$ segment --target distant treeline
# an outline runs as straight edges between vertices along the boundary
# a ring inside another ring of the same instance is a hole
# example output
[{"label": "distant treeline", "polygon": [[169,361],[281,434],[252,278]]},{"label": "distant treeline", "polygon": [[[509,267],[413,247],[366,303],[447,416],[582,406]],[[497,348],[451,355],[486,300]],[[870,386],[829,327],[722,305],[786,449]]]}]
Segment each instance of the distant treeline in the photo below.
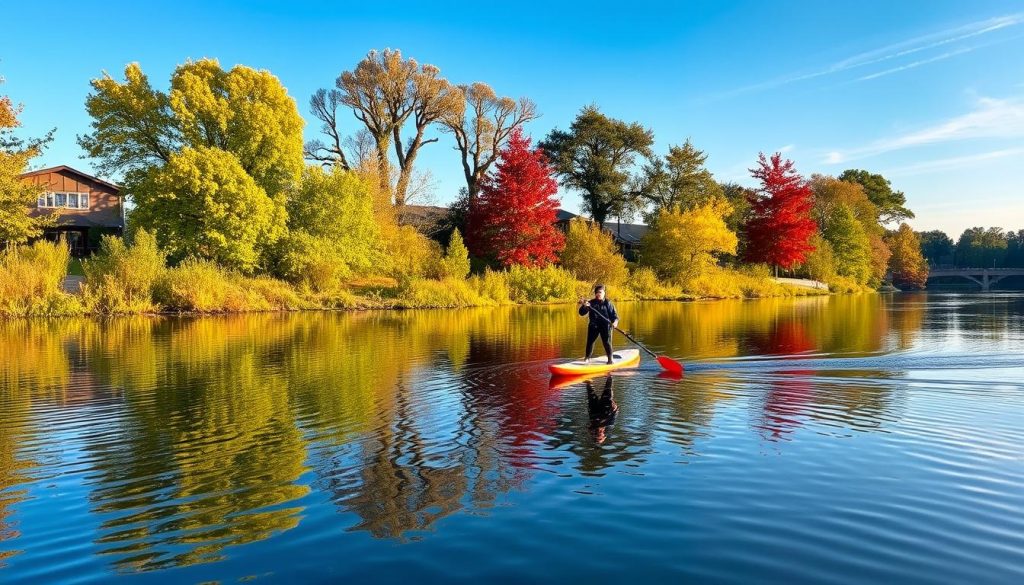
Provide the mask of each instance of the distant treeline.
[{"label": "distant treeline", "polygon": [[966,268],[1024,268],[1024,229],[1006,232],[1001,228],[972,227],[964,231],[955,243],[946,233],[939,230],[919,232],[923,254],[931,266]]}]

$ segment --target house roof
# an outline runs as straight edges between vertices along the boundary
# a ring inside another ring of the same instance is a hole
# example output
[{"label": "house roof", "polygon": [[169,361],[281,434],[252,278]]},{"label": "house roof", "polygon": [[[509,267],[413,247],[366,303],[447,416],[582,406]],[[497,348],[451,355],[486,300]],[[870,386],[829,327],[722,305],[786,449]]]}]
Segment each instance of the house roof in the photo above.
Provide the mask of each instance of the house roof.
[{"label": "house roof", "polygon": [[[610,221],[606,221],[604,225],[604,230],[609,233],[620,243],[633,244],[638,244],[649,228],[646,224],[640,224],[614,223]],[[556,216],[556,222],[566,222],[581,216],[563,209],[559,209]]]},{"label": "house roof", "polygon": [[618,240],[625,243],[638,244],[650,227],[643,224],[622,224],[607,222],[605,224],[605,231],[609,232]]},{"label": "house roof", "polygon": [[558,209],[556,216],[556,222],[568,221],[578,216],[578,215],[563,209]]},{"label": "house roof", "polygon": [[412,226],[427,234],[432,234],[442,228],[449,210],[445,207],[420,205],[406,205],[402,207],[399,217],[400,223]]},{"label": "house roof", "polygon": [[112,189],[116,192],[120,192],[120,186],[83,172],[66,165],[59,165],[21,174],[21,178],[65,171],[74,174],[86,179],[100,184]]}]

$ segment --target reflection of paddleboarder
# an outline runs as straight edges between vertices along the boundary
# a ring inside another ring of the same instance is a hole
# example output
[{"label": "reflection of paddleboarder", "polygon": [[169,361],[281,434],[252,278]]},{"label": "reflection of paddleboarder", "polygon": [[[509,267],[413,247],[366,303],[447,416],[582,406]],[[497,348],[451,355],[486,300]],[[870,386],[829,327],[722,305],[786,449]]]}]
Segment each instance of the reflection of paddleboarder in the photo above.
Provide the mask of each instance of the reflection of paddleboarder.
[{"label": "reflection of paddleboarder", "polygon": [[596,441],[599,445],[606,440],[605,427],[614,424],[618,410],[618,406],[614,400],[611,376],[606,376],[603,392],[598,396],[591,381],[586,380],[589,422],[589,427]]},{"label": "reflection of paddleboarder", "polygon": [[599,335],[607,355],[609,365],[613,362],[613,351],[610,341],[612,328],[618,325],[618,317],[615,307],[607,298],[604,284],[597,284],[594,288],[594,298],[590,300],[579,299],[579,315],[589,315],[589,319],[585,358],[588,363],[592,354],[595,341]]}]

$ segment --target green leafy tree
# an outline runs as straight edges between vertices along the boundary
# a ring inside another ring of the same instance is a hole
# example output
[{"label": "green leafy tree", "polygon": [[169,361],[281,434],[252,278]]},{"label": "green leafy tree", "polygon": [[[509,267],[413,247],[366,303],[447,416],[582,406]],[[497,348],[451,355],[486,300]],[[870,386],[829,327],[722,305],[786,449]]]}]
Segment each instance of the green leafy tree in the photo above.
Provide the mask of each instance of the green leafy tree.
[{"label": "green leafy tree", "polygon": [[302,232],[311,236],[327,240],[338,249],[341,257],[349,269],[359,273],[370,271],[379,259],[381,231],[380,224],[376,219],[370,186],[354,172],[344,170],[339,167],[328,169],[316,166],[309,166],[304,170],[300,186],[290,196],[286,205],[288,230],[292,233]]},{"label": "green leafy tree", "polygon": [[886,241],[892,253],[889,262],[889,268],[893,276],[894,284],[903,288],[924,288],[929,274],[928,266],[921,251],[921,246],[919,238],[909,225],[903,222],[897,230],[888,235]]},{"label": "green leafy tree", "polygon": [[1005,266],[1009,267],[1020,268],[1024,267],[1024,230],[1017,230],[1019,231],[1007,233],[1007,251],[1005,259]]},{"label": "green leafy tree", "polygon": [[864,170],[848,169],[839,176],[840,180],[856,183],[862,186],[868,198],[879,210],[878,220],[884,223],[897,222],[914,217],[914,213],[905,207],[906,199],[904,192],[892,190],[890,181],[879,174],[874,174]]},{"label": "green leafy tree", "polygon": [[736,253],[737,236],[728,229],[724,219],[733,211],[725,200],[719,200],[685,211],[675,208],[662,210],[655,218],[642,241],[639,264],[653,269],[661,278],[683,284],[705,273],[716,264],[716,255]]},{"label": "green leafy tree", "polygon": [[822,231],[822,235],[830,245],[834,254],[836,273],[842,276],[850,277],[860,284],[868,283],[872,275],[871,252],[871,243],[868,235],[861,224],[854,215],[853,211],[845,204],[841,204],[828,219]]},{"label": "green leafy tree", "polygon": [[43,138],[35,140],[23,140],[16,137],[11,132],[20,125],[17,117],[21,108],[14,105],[7,95],[0,95],[0,242],[15,243],[22,243],[41,234],[43,229],[53,223],[52,214],[38,215],[31,213],[37,202],[38,197],[45,192],[43,186],[31,184],[21,179],[20,175],[26,171],[30,160],[39,154],[41,150],[51,138],[52,132]]},{"label": "green leafy tree", "polygon": [[997,266],[1002,266],[1008,249],[1008,240],[1002,229],[997,227],[988,228],[974,227],[964,231],[958,240],[955,253],[957,267],[972,268],[991,268]]},{"label": "green leafy tree", "polygon": [[812,209],[812,215],[819,226],[825,225],[841,206],[845,205],[851,210],[867,231],[876,231],[880,233],[883,229],[878,223],[879,209],[868,197],[863,186],[858,183],[837,179],[831,176],[815,174],[811,176],[810,184],[814,197],[814,205]]},{"label": "green leafy tree", "polygon": [[652,218],[660,210],[678,206],[682,210],[693,209],[725,196],[723,189],[714,179],[712,174],[705,168],[706,154],[693,146],[688,139],[682,146],[671,146],[667,155],[663,158],[655,158],[644,170],[646,185],[642,195],[653,205]]},{"label": "green leafy tree", "polygon": [[140,226],[154,231],[161,246],[175,262],[190,256],[212,260],[226,267],[252,273],[259,265],[262,254],[284,234],[286,217],[284,194],[271,198],[245,170],[234,154],[216,148],[188,147],[172,155],[164,166],[152,167],[143,180],[136,182],[134,220]]},{"label": "green leafy tree", "polygon": [[636,123],[628,123],[607,117],[594,106],[583,107],[568,131],[554,129],[540,145],[545,152],[564,186],[582,192],[584,209],[602,228],[609,215],[617,211],[624,213],[637,207],[642,195],[635,187],[639,179],[631,173],[637,155],[650,158],[653,132]]},{"label": "green leafy tree", "polygon": [[946,264],[953,263],[954,241],[946,234],[940,230],[932,230],[918,233],[920,240],[923,255],[931,265]]},{"label": "green leafy tree", "polygon": [[626,261],[620,253],[613,237],[594,222],[578,217],[570,220],[565,238],[565,246],[560,255],[561,266],[573,274],[577,279],[587,282],[603,282],[609,284],[618,284],[623,283],[627,275]]},{"label": "green leafy tree", "polygon": [[723,195],[732,208],[732,211],[726,219],[726,223],[730,230],[736,233],[740,240],[740,251],[742,251],[743,237],[742,228],[749,218],[751,208],[750,201],[757,195],[754,190],[732,182],[718,184],[722,191]]}]

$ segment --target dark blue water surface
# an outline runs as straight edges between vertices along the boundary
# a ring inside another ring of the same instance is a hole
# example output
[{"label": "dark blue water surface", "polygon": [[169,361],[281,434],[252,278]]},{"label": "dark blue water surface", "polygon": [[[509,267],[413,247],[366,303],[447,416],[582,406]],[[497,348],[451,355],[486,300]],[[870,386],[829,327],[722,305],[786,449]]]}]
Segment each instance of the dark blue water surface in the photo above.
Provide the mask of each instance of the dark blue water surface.
[{"label": "dark blue water surface", "polygon": [[581,354],[585,325],[568,306],[437,311],[279,314],[200,318],[20,321],[0,322],[0,583],[169,582],[540,582],[889,583],[1022,583],[1024,570],[1024,295],[1007,293],[983,295],[910,294],[708,303],[620,303],[621,321],[655,349],[687,363],[683,379],[665,378],[646,356],[639,369],[585,380],[551,381],[548,364]]}]

